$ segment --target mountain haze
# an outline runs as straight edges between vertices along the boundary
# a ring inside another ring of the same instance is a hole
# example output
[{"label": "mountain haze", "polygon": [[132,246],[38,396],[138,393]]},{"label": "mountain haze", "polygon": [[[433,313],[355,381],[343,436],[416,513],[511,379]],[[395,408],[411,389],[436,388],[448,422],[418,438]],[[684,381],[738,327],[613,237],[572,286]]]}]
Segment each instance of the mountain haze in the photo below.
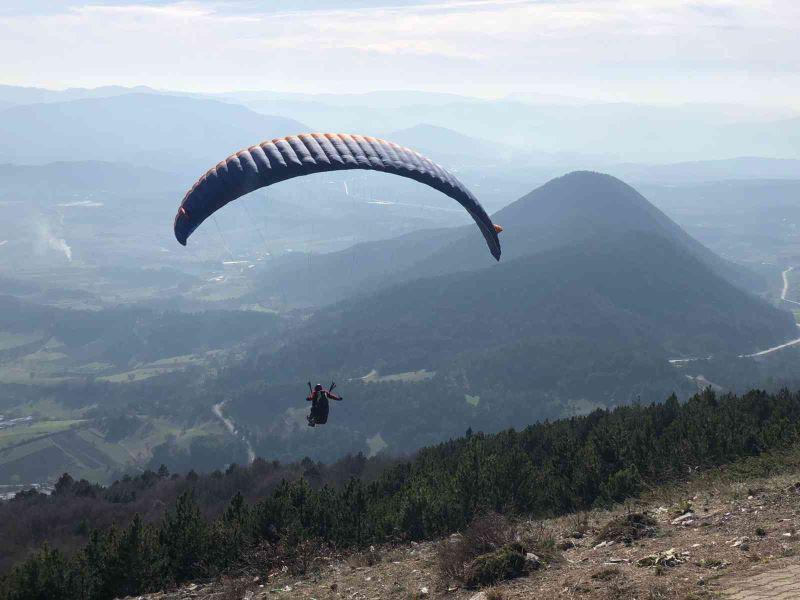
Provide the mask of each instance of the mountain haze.
[{"label": "mountain haze", "polygon": [[645,165],[629,164],[616,166],[614,170],[627,179],[634,181],[647,181],[653,183],[674,184],[728,180],[765,179],[797,179],[800,172],[800,160],[796,159],[767,158],[753,156],[728,159],[684,162],[660,165]]},{"label": "mountain haze", "polygon": [[[631,187],[612,176],[590,172],[574,172],[549,182],[492,215],[493,221],[506,227],[501,239],[504,261],[579,242],[603,233],[611,234],[638,231],[651,232],[676,242],[719,274],[745,289],[760,290],[764,284],[757,275],[716,255],[693,238]],[[365,245],[360,244],[344,251],[315,257],[305,268],[306,277],[298,278],[293,270],[280,262],[266,270],[262,275],[258,294],[276,293],[279,289],[287,298],[311,299],[303,303],[324,304],[334,302],[351,294],[368,292],[389,284],[459,271],[467,271],[490,266],[493,262],[476,242],[480,235],[471,225],[449,230],[421,231],[407,237]],[[312,295],[310,285],[326,289],[326,294]],[[299,265],[299,257],[293,263]]]},{"label": "mountain haze", "polygon": [[[314,95],[267,92],[245,92],[223,95],[227,99],[240,102],[258,112],[291,116],[319,128],[347,131],[385,131],[402,130],[426,123],[463,132],[477,138],[495,140],[533,152],[548,153],[585,153],[587,148],[604,157],[600,164],[639,161],[653,162],[703,160],[710,156],[727,157],[751,154],[799,159],[800,149],[792,135],[781,137],[781,131],[795,131],[793,123],[785,118],[797,116],[796,110],[765,107],[753,108],[732,105],[690,104],[663,105],[550,98],[532,102],[513,97],[491,100],[422,93],[380,92],[369,94]],[[592,166],[584,161],[571,166]]]},{"label": "mountain haze", "polygon": [[151,193],[158,189],[175,192],[181,189],[184,177],[156,169],[124,163],[88,160],[89,161],[64,161],[38,165],[0,164],[0,196],[31,198],[40,200],[59,197],[62,202],[66,194],[114,192],[137,193]]},{"label": "mountain haze", "polygon": [[5,141],[0,150],[0,162],[38,164],[65,160],[78,161],[90,160],[134,163],[164,170],[191,169],[187,180],[195,178],[211,165],[233,152],[264,140],[307,130],[307,126],[288,118],[261,115],[239,105],[188,97],[135,93],[110,97],[17,106],[0,111],[0,137]]},{"label": "mountain haze", "polygon": [[103,86],[95,88],[70,88],[62,90],[55,90],[43,88],[0,85],[0,102],[16,105],[57,102],[91,98],[99,98],[110,97],[133,93],[160,93],[155,90],[146,86],[125,87],[121,86]]},{"label": "mountain haze", "polygon": [[469,136],[454,130],[425,123],[408,128],[394,131],[385,135],[388,140],[413,149],[431,157],[436,157],[437,161],[444,162],[453,161],[459,164],[480,164],[484,166],[488,163],[502,161],[518,151],[511,147],[492,141]]}]

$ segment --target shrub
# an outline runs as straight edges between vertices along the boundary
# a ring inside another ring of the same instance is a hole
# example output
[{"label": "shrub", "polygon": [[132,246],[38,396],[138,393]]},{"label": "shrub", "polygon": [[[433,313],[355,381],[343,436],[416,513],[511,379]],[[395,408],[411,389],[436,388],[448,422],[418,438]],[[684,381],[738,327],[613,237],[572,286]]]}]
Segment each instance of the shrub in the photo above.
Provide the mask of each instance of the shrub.
[{"label": "shrub", "polygon": [[527,572],[525,550],[520,543],[514,542],[494,551],[478,556],[466,566],[464,573],[464,582],[467,587],[474,588],[494,584],[498,582],[521,576]]},{"label": "shrub", "polygon": [[463,534],[456,534],[441,542],[438,548],[438,558],[440,574],[444,579],[464,580],[465,570],[466,565],[480,555],[489,553],[498,549],[509,543],[512,539],[511,526],[507,518],[495,513],[490,513],[474,520]]},{"label": "shrub", "polygon": [[608,522],[601,530],[596,538],[596,542],[612,541],[630,544],[632,541],[647,537],[653,537],[657,532],[657,522],[650,516],[645,513],[631,513],[620,517],[615,518]]},{"label": "shrub", "polygon": [[620,575],[619,569],[613,567],[609,568],[605,568],[592,574],[591,577],[592,579],[600,581],[607,581],[612,579]]}]

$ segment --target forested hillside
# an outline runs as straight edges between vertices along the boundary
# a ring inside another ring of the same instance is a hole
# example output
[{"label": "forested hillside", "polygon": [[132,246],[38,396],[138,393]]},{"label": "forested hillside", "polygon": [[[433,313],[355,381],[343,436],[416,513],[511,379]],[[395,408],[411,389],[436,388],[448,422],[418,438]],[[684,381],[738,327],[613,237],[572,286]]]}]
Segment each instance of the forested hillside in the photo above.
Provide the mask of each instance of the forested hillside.
[{"label": "forested hillside", "polygon": [[[463,355],[485,355],[522,341],[578,337],[621,349],[635,345],[664,350],[668,355],[702,355],[763,347],[794,333],[792,315],[740,290],[710,270],[685,249],[657,235],[641,232],[604,236],[519,259],[511,259],[487,269],[418,280],[344,302],[316,313],[302,342],[279,354],[271,377],[278,378],[314,365],[317,370],[343,372],[351,376],[360,370],[367,372],[381,362],[389,372],[441,369]],[[311,337],[322,337],[327,343],[313,346]]]},{"label": "forested hillside", "polygon": [[[499,510],[541,517],[601,506],[636,495],[646,486],[682,480],[690,472],[789,447],[800,435],[800,395],[787,392],[771,395],[755,391],[741,397],[719,397],[709,390],[682,404],[672,397],[662,404],[637,405],[490,435],[468,432],[466,436],[423,451],[409,461],[390,466],[379,461],[348,458],[328,468],[310,461],[286,468],[260,461],[245,469],[236,467],[206,477],[172,476],[164,469],[103,488],[63,477],[51,498],[32,492],[0,505],[0,522],[4,537],[5,565],[26,555],[26,549],[48,539],[51,543],[6,575],[0,583],[0,598],[108,598],[131,595],[234,569],[258,551],[278,565],[297,556],[308,545],[354,548],[385,541],[428,539],[459,530],[484,511]],[[117,527],[92,529],[92,522],[108,523],[112,513]],[[376,475],[375,466],[387,469]]]},{"label": "forested hillside", "polygon": [[[241,423],[260,454],[286,458],[307,455],[319,460],[332,453],[379,447],[402,453],[458,433],[477,423],[489,431],[607,406],[663,397],[674,391],[686,396],[695,384],[669,362],[672,358],[715,355],[735,357],[797,337],[793,317],[728,282],[675,242],[644,232],[604,236],[478,270],[416,280],[322,309],[289,335],[280,349],[261,352],[256,346],[243,363],[231,366],[218,381],[206,382],[204,391],[231,399],[227,407],[236,422]],[[347,400],[335,406],[326,431],[311,434],[302,419],[301,390],[297,384],[311,377],[341,382]]]}]

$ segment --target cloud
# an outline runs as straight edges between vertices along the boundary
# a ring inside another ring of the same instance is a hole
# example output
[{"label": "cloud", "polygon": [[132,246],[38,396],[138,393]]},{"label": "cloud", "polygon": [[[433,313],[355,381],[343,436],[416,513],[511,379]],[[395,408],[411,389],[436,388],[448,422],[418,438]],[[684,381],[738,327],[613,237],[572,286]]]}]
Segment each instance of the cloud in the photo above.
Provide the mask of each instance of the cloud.
[{"label": "cloud", "polygon": [[800,102],[800,53],[796,52],[796,41],[800,36],[800,4],[794,0],[712,0],[688,2],[677,0],[474,0],[446,1],[306,0],[265,10],[260,2],[185,2],[91,3],[64,8],[47,12],[24,16],[0,13],[0,54],[3,58],[2,82],[34,85],[89,86],[111,83],[213,91],[236,88],[299,91],[358,91],[406,87],[492,96],[517,91],[571,92],[590,88],[599,96],[612,96],[617,91],[671,101],[693,97],[756,99],[764,94]]},{"label": "cloud", "polygon": [[187,19],[210,16],[215,14],[214,10],[200,4],[188,4],[184,3],[170,4],[166,3],[158,5],[143,4],[87,5],[69,8],[69,12],[85,15],[99,15],[114,18],[138,18],[149,17],[173,19],[171,18]]},{"label": "cloud", "polygon": [[35,247],[37,254],[44,255],[49,250],[55,251],[64,255],[70,263],[72,260],[72,250],[65,240],[56,236],[52,231],[50,226],[43,217],[35,222],[35,227],[38,242]]}]

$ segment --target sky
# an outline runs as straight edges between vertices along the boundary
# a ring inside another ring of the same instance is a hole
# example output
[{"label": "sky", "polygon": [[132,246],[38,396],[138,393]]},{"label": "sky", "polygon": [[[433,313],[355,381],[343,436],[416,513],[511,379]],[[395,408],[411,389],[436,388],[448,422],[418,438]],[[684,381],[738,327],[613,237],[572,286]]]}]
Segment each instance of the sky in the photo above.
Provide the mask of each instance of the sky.
[{"label": "sky", "polygon": [[2,0],[0,7],[0,84],[56,88],[122,85],[186,91],[273,90],[311,93],[411,89],[487,97],[550,94],[605,100],[664,102],[718,102],[800,107],[800,0],[388,0],[192,1],[88,2],[84,0]]}]

